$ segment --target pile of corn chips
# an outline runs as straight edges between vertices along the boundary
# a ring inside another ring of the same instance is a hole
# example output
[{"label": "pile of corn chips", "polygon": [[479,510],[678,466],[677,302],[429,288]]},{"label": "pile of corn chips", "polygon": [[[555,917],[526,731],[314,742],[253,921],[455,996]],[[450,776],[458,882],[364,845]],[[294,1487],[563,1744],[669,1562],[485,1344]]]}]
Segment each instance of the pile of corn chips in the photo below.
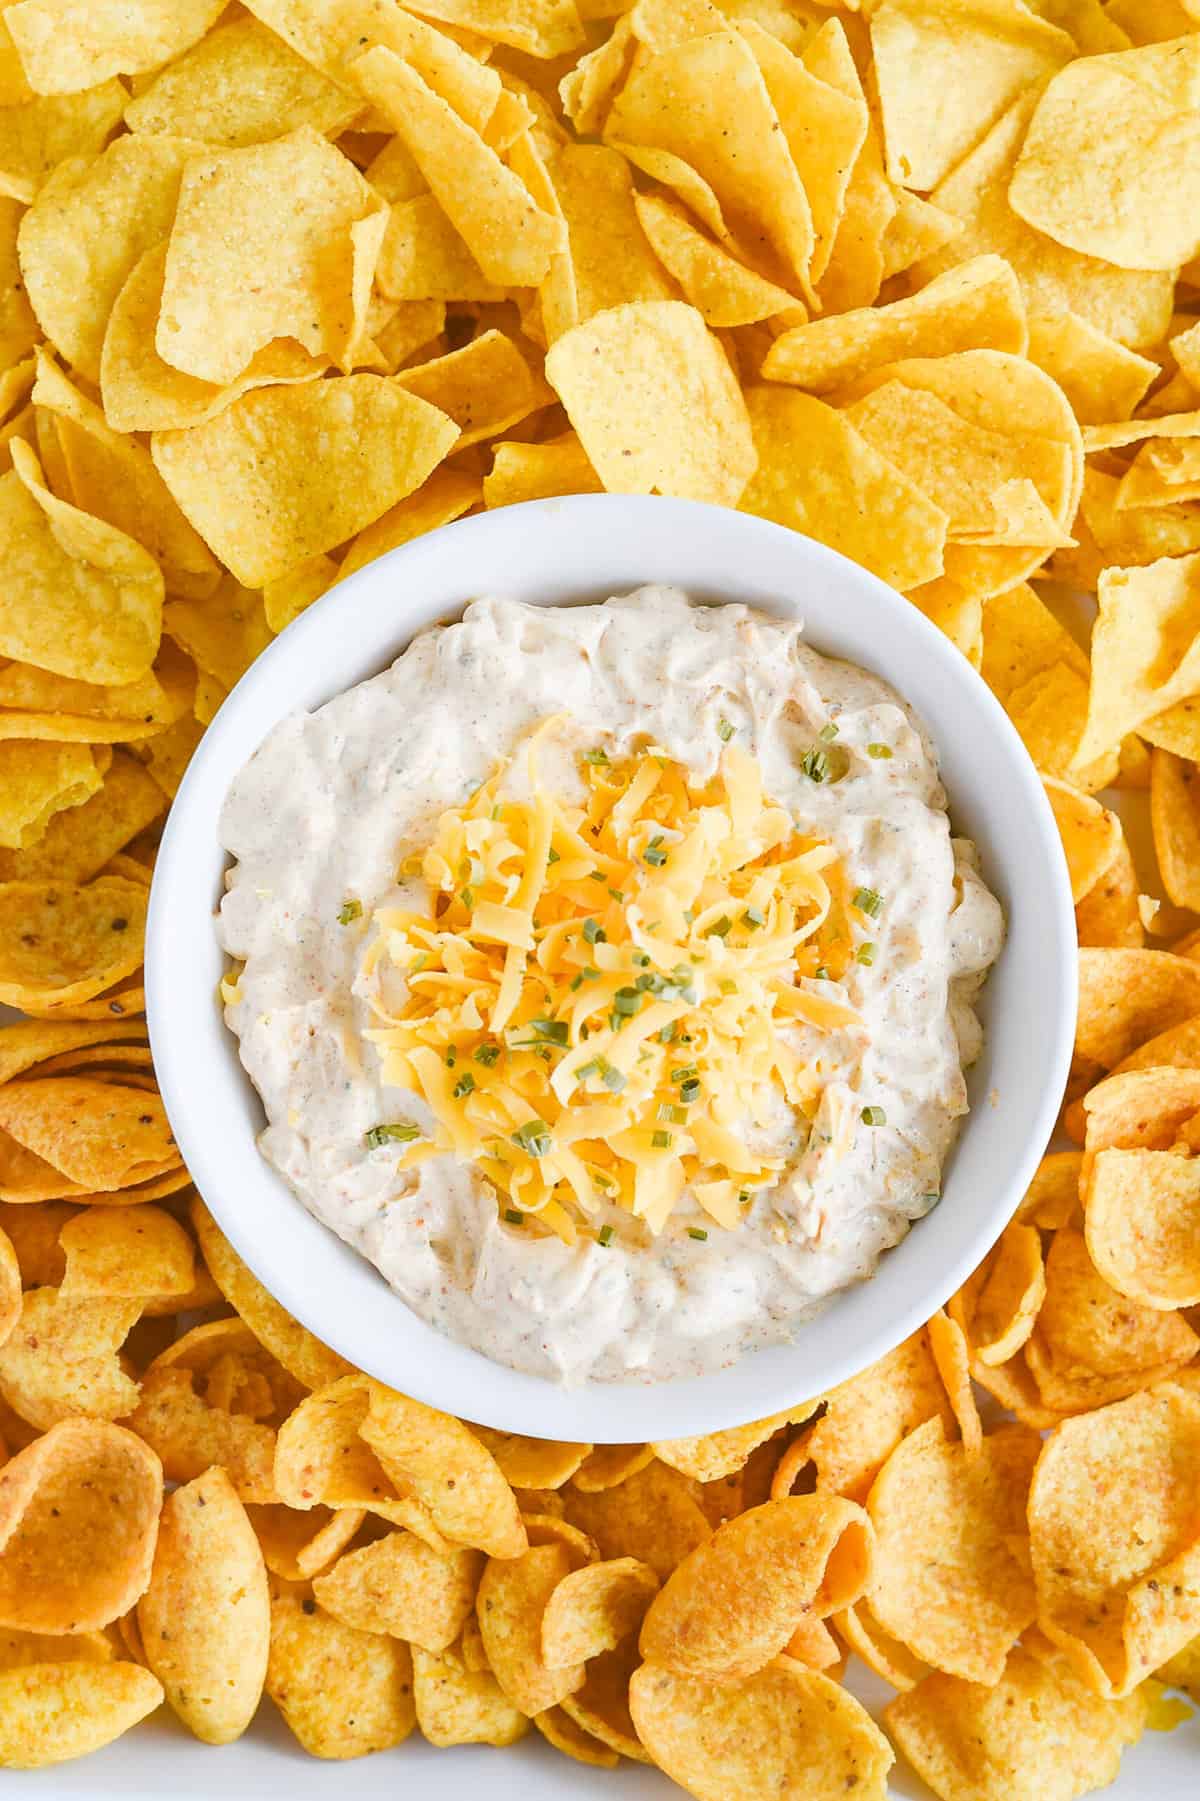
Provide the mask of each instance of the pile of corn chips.
[{"label": "pile of corn chips", "polygon": [[[510,1744],[532,1730],[583,1763],[653,1762],[700,1801],[878,1799],[896,1748],[944,1801],[1065,1801],[1112,1780],[1124,1747],[1174,1716],[1153,1676],[1200,1694],[1200,38],[1200,0],[423,0],[8,0],[0,26],[0,999],[27,1016],[0,1031],[0,1766],[36,1767],[104,1746],[164,1702],[206,1743],[236,1739],[267,1693],[307,1752],[340,1759],[399,1745],[416,1727],[433,1745]],[[308,603],[381,553],[480,507],[593,490],[674,494],[743,507],[835,546],[908,594],[984,673],[1045,776],[1077,900],[1083,1002],[1065,1128],[1079,1148],[1047,1156],[1012,1225],[949,1308],[863,1375],[778,1417],[700,1440],[602,1447],[513,1438],[442,1415],[353,1371],[280,1308],[235,1255],[188,1184],[153,1081],[140,980],[147,895],[161,819],[202,730],[247,665]],[[1096,793],[1147,788],[1162,903],[1144,895],[1120,819]],[[853,1651],[897,1691],[879,1727],[838,1679]],[[1089,648],[1061,605],[1062,587],[1098,596]]]}]

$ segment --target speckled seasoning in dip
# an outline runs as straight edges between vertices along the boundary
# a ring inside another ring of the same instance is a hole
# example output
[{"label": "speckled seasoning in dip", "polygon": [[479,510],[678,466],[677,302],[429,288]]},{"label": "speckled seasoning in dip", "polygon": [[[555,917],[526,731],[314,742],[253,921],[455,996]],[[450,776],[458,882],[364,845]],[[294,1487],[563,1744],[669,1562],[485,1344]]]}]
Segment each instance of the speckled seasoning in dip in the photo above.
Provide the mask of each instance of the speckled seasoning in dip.
[{"label": "speckled seasoning in dip", "polygon": [[980,878],[972,845],[952,837],[933,745],[905,705],[879,678],[810,650],[800,628],[739,606],[695,607],[679,589],[648,588],[598,606],[544,610],[492,599],[471,604],[460,624],[424,632],[387,672],[276,728],[233,784],[222,815],[222,840],[234,860],[219,918],[221,944],[242,967],[227,989],[226,1018],[268,1115],[259,1146],[311,1212],[371,1260],[405,1302],[438,1329],[507,1365],[560,1381],[654,1381],[701,1373],[790,1336],[832,1293],[861,1280],[938,1198],[943,1164],[968,1104],[962,1070],[980,1050],[973,999],[1002,942],[1001,909]]}]

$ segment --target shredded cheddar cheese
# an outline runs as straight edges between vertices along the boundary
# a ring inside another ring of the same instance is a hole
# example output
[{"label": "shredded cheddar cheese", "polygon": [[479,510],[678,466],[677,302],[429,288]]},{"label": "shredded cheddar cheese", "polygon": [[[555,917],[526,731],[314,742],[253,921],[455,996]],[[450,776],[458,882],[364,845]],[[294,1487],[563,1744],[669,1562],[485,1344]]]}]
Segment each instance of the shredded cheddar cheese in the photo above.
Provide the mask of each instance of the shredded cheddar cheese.
[{"label": "shredded cheddar cheese", "polygon": [[775,1180],[784,1163],[750,1149],[746,1123],[765,1127],[783,1100],[806,1118],[814,1116],[823,1084],[797,1047],[796,1026],[825,1031],[862,1025],[816,975],[841,977],[854,953],[852,926],[859,913],[831,844],[798,834],[788,814],[765,799],[756,763],[730,742],[712,784],[702,787],[654,746],[617,765],[600,750],[585,757],[586,805],[567,807],[546,790],[537,771],[537,742],[561,723],[550,719],[526,744],[528,799],[508,798],[502,768],[461,808],[443,813],[424,856],[407,860],[403,873],[423,874],[433,899],[429,913],[377,908],[363,962],[385,1082],[421,1094],[436,1118],[436,1137],[404,1151],[402,1167],[445,1149],[473,1162],[494,1187],[505,1219],[532,1217],[568,1242],[609,1203],[624,1207],[657,1234],[687,1188],[714,1223],[733,1229],[752,1190]]}]

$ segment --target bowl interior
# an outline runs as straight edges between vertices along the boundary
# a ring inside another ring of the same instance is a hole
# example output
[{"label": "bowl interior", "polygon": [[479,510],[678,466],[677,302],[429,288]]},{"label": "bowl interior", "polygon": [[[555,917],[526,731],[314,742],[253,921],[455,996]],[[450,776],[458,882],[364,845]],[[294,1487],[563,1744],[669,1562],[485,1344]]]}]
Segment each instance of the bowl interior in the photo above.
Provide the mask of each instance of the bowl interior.
[{"label": "bowl interior", "polygon": [[[258,660],[225,703],[192,761],[169,818],[155,873],[146,950],[149,1028],[164,1101],[195,1184],[232,1242],[263,1283],[303,1324],[365,1371],[429,1403],[503,1430],[601,1443],[696,1435],[761,1417],[847,1378],[907,1337],[964,1280],[1007,1222],[1051,1134],[1067,1073],[1074,1030],[1076,953],[1070,889],[1057,831],[1037,775],[1003,710],[965,659],[919,611],[851,562],[790,531],[726,509],[649,497],[583,496],[511,507],[449,526],[370,565],[306,611]],[[310,1216],[255,1148],[264,1116],[215,999],[224,961],[213,926],[226,864],[217,819],[229,784],[272,726],[289,713],[314,707],[389,664],[419,628],[456,617],[468,600],[489,592],[540,605],[598,601],[649,582],[674,582],[706,602],[739,601],[805,622],[814,648],[859,664],[890,681],[925,720],[938,747],[955,829],[977,841],[986,879],[1005,907],[1008,940],[983,992],[984,1053],[967,1076],[972,1109],[947,1167],[941,1204],[883,1258],[872,1280],[841,1294],[789,1344],[754,1353],[711,1375],[661,1384],[587,1384],[568,1390],[504,1368],[435,1332],[409,1310],[368,1263]]]}]

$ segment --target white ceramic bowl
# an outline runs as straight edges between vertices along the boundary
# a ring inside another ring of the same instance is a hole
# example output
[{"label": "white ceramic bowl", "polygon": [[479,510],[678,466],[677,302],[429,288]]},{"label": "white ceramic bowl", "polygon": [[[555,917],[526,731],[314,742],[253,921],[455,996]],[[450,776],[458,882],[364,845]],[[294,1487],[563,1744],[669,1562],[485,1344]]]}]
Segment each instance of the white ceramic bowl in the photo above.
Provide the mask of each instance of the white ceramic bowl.
[{"label": "white ceramic bowl", "polygon": [[[607,1443],[702,1434],[765,1415],[846,1378],[894,1347],[947,1298],[985,1254],[1011,1215],[1052,1131],[1068,1067],[1075,1021],[1076,945],[1069,882],[1055,824],[1034,768],[1004,712],[966,660],[919,611],[853,563],[791,531],[730,510],[671,500],[588,495],[503,509],[449,526],[370,565],[306,611],[255,663],[211,723],[177,796],[158,857],[146,944],[149,1027],[163,1098],[194,1182],[234,1245],[271,1292],[318,1336],[372,1375],[427,1402],[492,1426],[539,1436]],[[932,729],[957,830],[974,838],[1007,917],[1008,941],[984,991],[985,1051],[969,1076],[972,1109],[946,1171],[941,1205],[883,1258],[872,1280],[841,1294],[789,1344],[754,1353],[713,1375],[650,1386],[589,1384],[568,1391],[500,1366],[438,1334],[409,1310],[368,1263],[309,1215],[255,1148],[264,1115],[216,1001],[224,961],[213,926],[227,860],[218,838],[218,816],[229,784],[274,724],[297,709],[311,709],[389,664],[419,629],[455,618],[469,600],[488,592],[540,605],[601,600],[648,582],[677,583],[705,601],[738,601],[806,622],[814,648],[872,669],[897,687]]]}]

